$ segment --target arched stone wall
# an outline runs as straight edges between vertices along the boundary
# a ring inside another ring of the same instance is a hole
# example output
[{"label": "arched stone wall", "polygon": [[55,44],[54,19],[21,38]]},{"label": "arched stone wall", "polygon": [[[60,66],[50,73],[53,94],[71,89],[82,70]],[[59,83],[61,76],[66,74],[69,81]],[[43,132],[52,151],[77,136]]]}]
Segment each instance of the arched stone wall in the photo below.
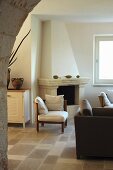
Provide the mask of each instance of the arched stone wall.
[{"label": "arched stone wall", "polygon": [[9,54],[10,54],[14,44],[16,36],[18,33],[22,25],[28,14],[40,1],[41,0],[1,0],[0,3],[0,170],[8,170],[7,157],[7,70],[8,66]]}]

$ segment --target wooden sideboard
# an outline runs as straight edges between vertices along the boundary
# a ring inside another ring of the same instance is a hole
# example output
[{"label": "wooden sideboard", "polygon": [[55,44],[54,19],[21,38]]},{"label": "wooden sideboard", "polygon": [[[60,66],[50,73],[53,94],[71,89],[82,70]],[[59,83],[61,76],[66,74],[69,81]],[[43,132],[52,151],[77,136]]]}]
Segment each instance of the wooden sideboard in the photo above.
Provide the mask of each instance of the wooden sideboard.
[{"label": "wooden sideboard", "polygon": [[8,117],[8,123],[21,123],[23,124],[23,128],[25,128],[25,123],[29,121],[30,121],[30,90],[25,89],[23,90],[19,89],[21,90],[8,90],[7,93],[7,101]]}]

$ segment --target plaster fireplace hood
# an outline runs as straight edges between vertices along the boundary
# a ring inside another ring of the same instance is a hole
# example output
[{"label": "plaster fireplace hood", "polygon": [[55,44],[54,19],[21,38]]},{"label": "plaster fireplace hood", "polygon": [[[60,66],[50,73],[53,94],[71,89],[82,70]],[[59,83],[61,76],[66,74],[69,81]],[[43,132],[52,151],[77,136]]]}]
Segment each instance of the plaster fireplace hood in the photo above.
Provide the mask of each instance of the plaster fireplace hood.
[{"label": "plaster fireplace hood", "polygon": [[[68,93],[63,95],[65,96],[69,96],[70,95],[70,91],[69,89],[73,87],[74,99],[74,103],[72,104],[77,105],[78,105],[80,100],[84,98],[84,93],[85,87],[88,83],[90,79],[86,77],[82,77],[78,78],[65,78],[51,79],[53,78],[49,79],[39,78],[38,81],[39,94],[44,100],[45,98],[45,94],[56,95],[59,95],[60,93],[58,94],[58,91],[59,87],[63,87],[63,89],[66,89],[64,88],[68,87],[68,90],[64,90],[64,92]],[[71,95],[70,98],[72,98]]]}]

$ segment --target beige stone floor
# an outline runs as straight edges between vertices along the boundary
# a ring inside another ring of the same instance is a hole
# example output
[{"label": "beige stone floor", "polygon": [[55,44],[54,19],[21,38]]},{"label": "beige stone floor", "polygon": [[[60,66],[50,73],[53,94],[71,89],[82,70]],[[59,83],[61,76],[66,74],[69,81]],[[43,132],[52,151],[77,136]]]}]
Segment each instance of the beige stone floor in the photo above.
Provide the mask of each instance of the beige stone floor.
[{"label": "beige stone floor", "polygon": [[38,134],[36,131],[34,126],[30,126],[28,124],[24,130],[21,126],[12,126],[8,127],[8,154],[9,170],[113,170],[113,159],[88,159],[76,160],[75,136],[73,120],[73,119],[68,120],[68,125],[65,129],[65,131],[63,135],[61,132],[61,126],[59,125],[44,125],[46,126],[40,128],[40,132]]}]

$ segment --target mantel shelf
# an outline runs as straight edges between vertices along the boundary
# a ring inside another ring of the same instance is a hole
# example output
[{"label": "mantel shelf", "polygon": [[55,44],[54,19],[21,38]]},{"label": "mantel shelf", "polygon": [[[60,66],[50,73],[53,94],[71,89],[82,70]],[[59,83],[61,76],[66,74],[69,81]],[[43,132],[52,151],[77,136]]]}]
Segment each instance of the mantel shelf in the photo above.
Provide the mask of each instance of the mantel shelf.
[{"label": "mantel shelf", "polygon": [[44,79],[42,78],[38,79],[38,85],[52,86],[56,86],[69,85],[84,85],[88,84],[90,79],[86,77],[81,78],[83,77],[79,78],[65,78],[51,79]]}]

